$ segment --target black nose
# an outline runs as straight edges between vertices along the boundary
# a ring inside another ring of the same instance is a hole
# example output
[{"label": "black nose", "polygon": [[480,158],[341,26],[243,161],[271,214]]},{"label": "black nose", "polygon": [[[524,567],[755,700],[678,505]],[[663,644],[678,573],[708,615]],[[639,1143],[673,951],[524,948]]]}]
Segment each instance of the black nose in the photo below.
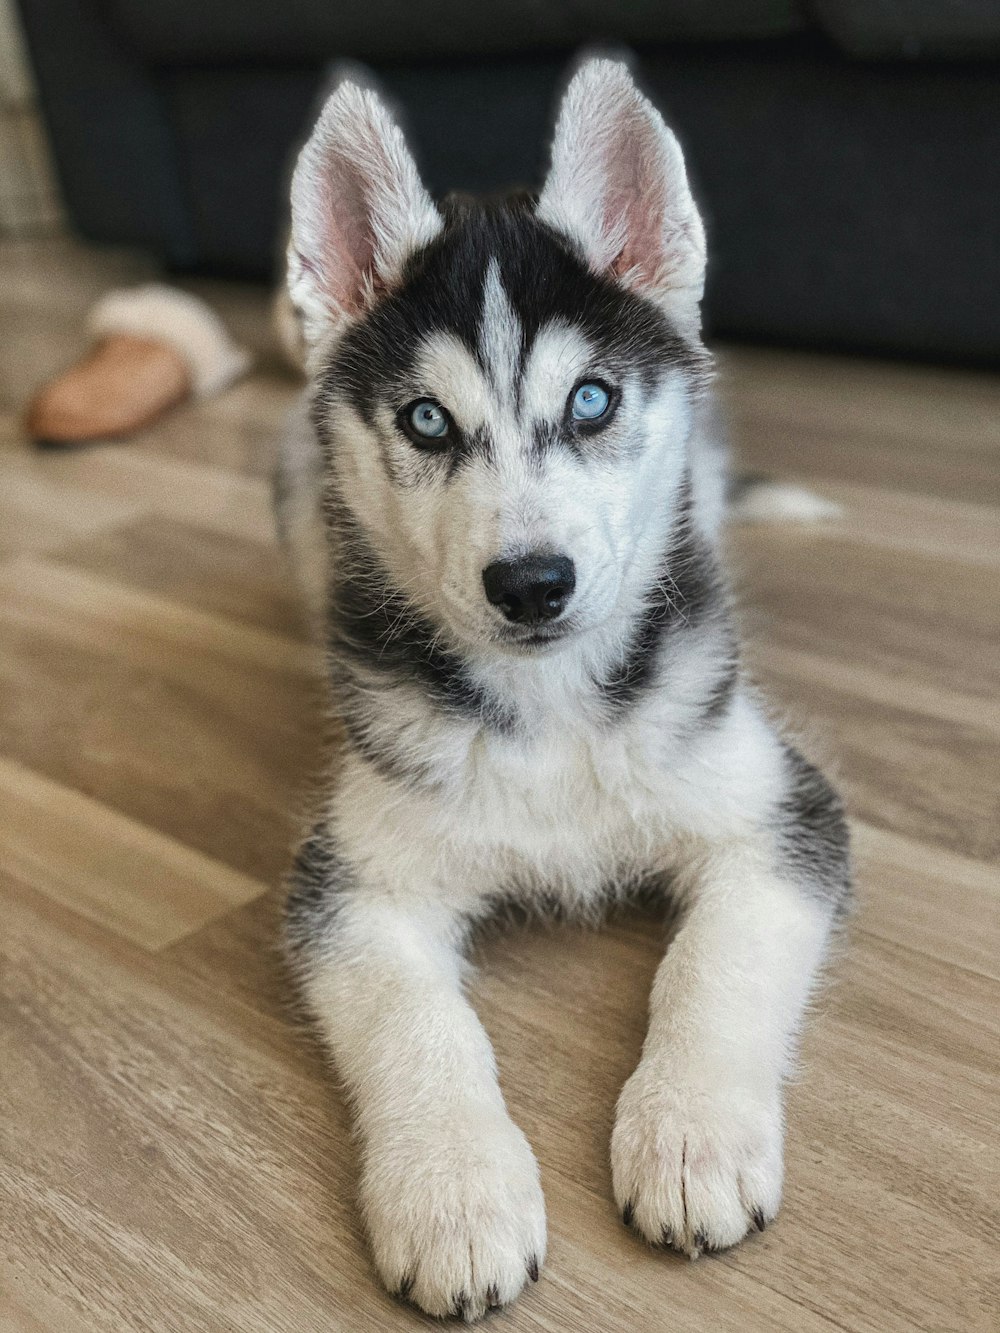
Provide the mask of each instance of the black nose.
[{"label": "black nose", "polygon": [[531,625],[555,619],[563,612],[575,588],[575,572],[572,560],[567,555],[532,555],[516,560],[494,562],[483,571],[483,583],[488,600],[511,622]]}]

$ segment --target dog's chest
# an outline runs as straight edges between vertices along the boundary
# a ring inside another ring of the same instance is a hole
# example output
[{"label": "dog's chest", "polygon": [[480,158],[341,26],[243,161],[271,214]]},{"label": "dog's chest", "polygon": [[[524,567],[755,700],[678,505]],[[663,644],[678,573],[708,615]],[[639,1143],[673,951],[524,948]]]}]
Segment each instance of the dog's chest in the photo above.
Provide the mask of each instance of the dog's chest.
[{"label": "dog's chest", "polygon": [[642,734],[569,728],[534,738],[488,735],[471,749],[462,795],[464,836],[484,851],[520,860],[533,875],[573,875],[576,881],[601,877],[617,865],[642,859],[651,831],[663,823],[662,774],[655,768]]},{"label": "dog's chest", "polygon": [[387,702],[370,734],[386,753],[418,761],[400,778],[355,756],[340,801],[340,833],[363,859],[379,861],[373,875],[394,878],[405,865],[408,881],[430,883],[459,909],[472,909],[475,903],[521,890],[585,909],[614,884],[624,885],[669,867],[679,838],[696,833],[716,804],[712,775],[716,769],[684,733],[685,714],[655,692],[618,716],[594,716],[599,710],[563,705],[530,715],[524,707],[512,726],[504,727],[431,709],[415,692]]}]

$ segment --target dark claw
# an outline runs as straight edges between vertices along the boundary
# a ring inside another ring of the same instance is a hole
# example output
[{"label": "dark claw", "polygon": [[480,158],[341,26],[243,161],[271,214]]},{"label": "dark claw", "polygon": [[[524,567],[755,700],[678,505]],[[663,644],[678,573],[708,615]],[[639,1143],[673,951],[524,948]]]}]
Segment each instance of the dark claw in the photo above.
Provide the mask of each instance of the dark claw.
[{"label": "dark claw", "polygon": [[698,1230],[694,1236],[694,1248],[699,1252],[707,1253],[712,1251],[713,1247],[709,1242],[707,1237],[703,1230]]},{"label": "dark claw", "polygon": [[537,1282],[539,1278],[539,1269],[537,1256],[532,1256],[527,1265],[528,1276],[532,1282]]},{"label": "dark claw", "polygon": [[500,1304],[498,1289],[497,1284],[492,1284],[487,1288],[486,1297],[487,1304],[492,1308],[497,1308]]},{"label": "dark claw", "polygon": [[674,1240],[672,1230],[668,1227],[664,1227],[660,1237],[660,1245],[665,1248],[674,1248]]},{"label": "dark claw", "polygon": [[468,1312],[469,1299],[467,1294],[463,1289],[456,1298],[451,1311],[452,1317],[460,1317],[464,1318]]},{"label": "dark claw", "polygon": [[767,1222],[760,1207],[755,1207],[751,1214],[753,1223],[756,1229],[761,1232],[765,1230]]},{"label": "dark claw", "polygon": [[634,1205],[632,1200],[628,1200],[625,1205],[622,1214],[622,1218],[623,1224],[627,1227],[631,1227],[634,1217]]},{"label": "dark claw", "polygon": [[402,1301],[407,1301],[411,1294],[415,1280],[413,1275],[408,1275],[404,1277],[395,1293],[396,1298]]}]

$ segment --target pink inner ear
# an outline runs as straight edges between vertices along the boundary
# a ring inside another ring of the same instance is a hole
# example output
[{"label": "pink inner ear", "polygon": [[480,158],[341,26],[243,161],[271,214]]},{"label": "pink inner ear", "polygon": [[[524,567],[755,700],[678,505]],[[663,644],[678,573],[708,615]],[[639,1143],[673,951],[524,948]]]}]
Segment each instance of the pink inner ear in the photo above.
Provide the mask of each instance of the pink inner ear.
[{"label": "pink inner ear", "polygon": [[607,187],[604,206],[605,225],[609,232],[619,231],[622,235],[622,247],[612,263],[611,270],[616,277],[630,276],[636,286],[653,285],[661,274],[665,259],[666,201],[667,182],[655,130],[646,116],[641,113],[621,118],[608,142],[612,147],[607,157],[606,175]]},{"label": "pink inner ear", "polygon": [[321,280],[331,300],[347,314],[359,313],[364,303],[365,293],[371,282],[375,245],[369,205],[357,166],[341,153],[331,153],[320,188],[320,210],[325,223],[320,250]]}]

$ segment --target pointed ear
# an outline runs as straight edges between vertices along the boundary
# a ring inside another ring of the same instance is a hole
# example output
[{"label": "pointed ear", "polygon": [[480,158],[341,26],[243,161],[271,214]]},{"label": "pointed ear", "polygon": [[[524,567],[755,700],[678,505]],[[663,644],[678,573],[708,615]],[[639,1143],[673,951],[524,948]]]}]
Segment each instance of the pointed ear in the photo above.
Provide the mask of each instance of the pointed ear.
[{"label": "pointed ear", "polygon": [[307,346],[315,349],[339,324],[363,312],[380,292],[391,289],[400,278],[407,257],[441,231],[442,220],[420,179],[401,132],[375,91],[359,84],[353,76],[340,82],[325,103],[314,130],[298,157],[291,188],[292,225],[288,253],[288,288],[295,306],[301,314]]},{"label": "pointed ear", "polygon": [[593,270],[611,276],[662,305],[685,333],[696,334],[700,326],[699,304],[704,287],[705,233],[688,185],[681,148],[653,105],[638,91],[626,65],[600,57],[584,63],[569,84],[560,107],[553,146],[551,168],[537,207],[538,216],[578,244]]}]

